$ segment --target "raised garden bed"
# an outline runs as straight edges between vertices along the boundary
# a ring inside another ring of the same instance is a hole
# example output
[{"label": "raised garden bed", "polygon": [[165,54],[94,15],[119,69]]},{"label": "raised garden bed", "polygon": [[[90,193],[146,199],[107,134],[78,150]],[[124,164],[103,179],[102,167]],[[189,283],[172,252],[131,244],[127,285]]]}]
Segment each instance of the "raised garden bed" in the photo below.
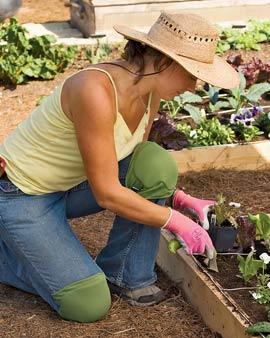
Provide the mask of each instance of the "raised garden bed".
[{"label": "raised garden bed", "polygon": [[202,265],[198,259],[187,255],[183,249],[179,249],[175,255],[168,251],[168,244],[175,236],[163,230],[161,238],[158,258],[156,262],[171,280],[181,285],[186,297],[191,303],[200,313],[203,319],[210,329],[220,334],[224,338],[246,338],[251,336],[246,333],[246,329],[252,324],[258,322],[267,321],[267,315],[262,305],[257,304],[251,297],[248,289],[253,290],[252,286],[243,287],[243,282],[238,276],[238,263],[235,255],[231,254],[218,256],[219,273],[216,273],[208,270]]},{"label": "raised garden bed", "polygon": [[218,332],[224,338],[246,338],[250,336],[245,333],[246,328],[251,324],[249,317],[238,307],[236,303],[227,292],[223,291],[221,286],[216,280],[212,279],[210,274],[205,273],[206,269],[201,269],[193,258],[185,253],[183,249],[179,249],[175,255],[168,252],[168,243],[174,237],[166,231],[163,231],[161,238],[157,263],[162,270],[169,276],[172,281],[180,284],[187,298],[191,303],[200,313],[204,321],[214,332]]},{"label": "raised garden bed", "polygon": [[[161,238],[159,253],[157,261],[161,269],[175,282],[180,284],[184,291],[187,298],[200,313],[206,323],[213,331],[218,333],[224,338],[238,338],[251,337],[246,334],[246,329],[252,324],[263,321],[269,321],[267,303],[259,303],[253,297],[258,295],[262,290],[258,288],[260,284],[258,277],[262,275],[266,276],[269,271],[268,262],[263,266],[262,252],[270,252],[267,248],[269,237],[268,232],[269,224],[269,216],[265,215],[268,220],[268,227],[265,218],[263,228],[261,228],[263,218],[259,226],[255,225],[255,219],[251,222],[238,223],[236,245],[232,242],[230,247],[222,248],[216,247],[218,252],[217,259],[219,272],[214,272],[207,269],[202,256],[188,256],[183,249],[179,249],[174,256],[168,249],[170,241],[175,238],[170,233],[163,231]],[[232,217],[236,220],[239,216],[257,211],[266,213],[269,202],[269,194],[265,185],[269,180],[269,171],[245,171],[239,172],[226,170],[222,171],[214,170],[209,172],[187,173],[180,178],[180,184],[193,195],[213,198],[216,193],[222,191],[228,196],[230,201],[235,197],[242,205],[240,210],[238,203],[230,203],[232,209],[227,212],[227,219],[234,223]],[[257,250],[254,254],[254,258],[259,265],[258,270],[251,272],[247,266],[243,269],[243,260],[247,263],[253,244]],[[224,219],[217,216],[225,215],[226,208],[222,213],[220,207],[215,209],[217,223],[221,224],[218,220]],[[267,293],[269,289],[268,280],[264,285]],[[209,233],[213,240],[215,239],[211,230],[211,221]],[[216,198],[219,206],[222,200],[220,198]],[[229,228],[223,223],[225,227],[219,227],[220,230]],[[263,232],[256,230],[264,228]],[[241,221],[247,218],[240,217]]]},{"label": "raised garden bed", "polygon": [[181,151],[171,151],[171,153],[177,162],[179,173],[184,173],[188,171],[199,171],[211,169],[225,169],[248,170],[262,169],[270,165],[270,143],[269,139],[264,141],[254,142],[247,144],[240,144],[222,145],[206,147],[198,147],[179,150]]}]

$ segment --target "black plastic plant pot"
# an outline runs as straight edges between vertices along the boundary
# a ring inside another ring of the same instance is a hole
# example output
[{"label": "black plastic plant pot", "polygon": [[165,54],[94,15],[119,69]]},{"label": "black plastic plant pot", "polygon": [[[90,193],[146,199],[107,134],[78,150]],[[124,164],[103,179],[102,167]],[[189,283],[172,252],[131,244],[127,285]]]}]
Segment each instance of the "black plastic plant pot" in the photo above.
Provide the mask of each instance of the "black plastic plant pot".
[{"label": "black plastic plant pot", "polygon": [[214,246],[218,253],[219,252],[226,252],[233,248],[236,238],[237,233],[237,229],[233,226],[229,227],[225,227],[211,226],[209,230],[209,234],[212,240]]}]

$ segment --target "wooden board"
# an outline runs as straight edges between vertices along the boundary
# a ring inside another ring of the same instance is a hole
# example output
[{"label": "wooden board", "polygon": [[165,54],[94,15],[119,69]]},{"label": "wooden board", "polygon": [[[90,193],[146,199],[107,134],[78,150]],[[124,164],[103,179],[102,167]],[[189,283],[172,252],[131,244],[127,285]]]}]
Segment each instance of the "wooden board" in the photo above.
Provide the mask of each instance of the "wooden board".
[{"label": "wooden board", "polygon": [[185,149],[178,151],[171,151],[171,153],[175,159],[178,165],[179,173],[184,173],[188,171],[199,171],[211,169],[224,169],[247,170],[256,170],[270,167],[270,141],[266,140],[242,145],[225,145],[205,147],[200,147]]},{"label": "wooden board", "polygon": [[214,22],[229,21],[247,21],[250,17],[260,19],[269,19],[270,4],[270,0],[202,0],[196,1],[192,0],[188,1],[174,0],[87,0],[80,0],[84,3],[85,11],[77,7],[71,6],[71,24],[80,29],[86,37],[102,34],[112,35],[121,37],[113,29],[113,25],[125,25],[139,29],[139,30],[148,31],[149,27],[154,23],[162,11],[175,12],[190,12],[201,15]]},{"label": "wooden board", "polygon": [[162,233],[157,261],[157,263],[169,278],[175,282],[180,284],[185,296],[200,314],[205,322],[213,332],[217,332],[224,338],[250,338],[251,336],[245,333],[246,328],[249,324],[248,316],[244,313],[239,312],[234,304],[233,300],[229,301],[219,291],[216,285],[202,272],[199,269],[191,257],[185,254],[185,253],[182,249],[178,250],[177,254],[173,254],[168,251],[168,242],[174,237],[164,230]]}]

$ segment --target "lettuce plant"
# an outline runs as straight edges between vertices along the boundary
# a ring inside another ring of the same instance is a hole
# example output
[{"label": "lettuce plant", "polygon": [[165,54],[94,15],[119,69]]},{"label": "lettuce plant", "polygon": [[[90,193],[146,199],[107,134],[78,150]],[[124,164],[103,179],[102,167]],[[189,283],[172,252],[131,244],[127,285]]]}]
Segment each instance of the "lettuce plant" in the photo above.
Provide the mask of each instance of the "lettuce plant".
[{"label": "lettuce plant", "polygon": [[158,119],[154,121],[149,136],[149,140],[157,143],[163,147],[163,148],[168,149],[180,150],[188,146],[188,142],[185,135],[177,130],[176,122],[166,114],[160,114]]},{"label": "lettuce plant", "polygon": [[235,134],[233,130],[232,130],[230,126],[221,124],[219,120],[215,117],[210,119],[203,118],[196,128],[192,130],[192,127],[186,123],[177,125],[177,129],[183,133],[186,137],[190,146],[206,146],[226,144],[232,143],[236,141]]},{"label": "lettuce plant", "polygon": [[250,252],[246,258],[239,255],[238,254],[237,259],[239,263],[238,268],[239,268],[240,276],[244,281],[246,283],[255,276],[257,275],[258,271],[264,267],[264,262],[261,260],[254,259],[254,249],[250,251]]},{"label": "lettuce plant", "polygon": [[231,55],[227,57],[227,62],[231,64],[234,68],[241,72],[245,76],[247,85],[247,87],[255,83],[265,82],[265,81],[269,80],[270,76],[270,64],[269,62],[265,63],[261,60],[253,57],[250,61],[246,62],[244,62],[240,54],[236,55]]},{"label": "lettuce plant", "polygon": [[263,242],[268,249],[269,251],[270,249],[270,216],[264,213],[259,213],[261,214],[253,215],[249,214],[249,219],[255,224],[256,230],[256,239],[261,240],[263,240]]},{"label": "lettuce plant", "polygon": [[270,21],[265,21],[263,22],[254,20],[250,20],[249,24],[247,25],[246,29],[226,28],[220,31],[220,38],[218,42],[217,49],[217,54],[222,54],[230,49],[234,49],[239,50],[239,49],[252,50],[259,50],[261,49],[260,45],[262,42],[266,42],[270,41]]}]

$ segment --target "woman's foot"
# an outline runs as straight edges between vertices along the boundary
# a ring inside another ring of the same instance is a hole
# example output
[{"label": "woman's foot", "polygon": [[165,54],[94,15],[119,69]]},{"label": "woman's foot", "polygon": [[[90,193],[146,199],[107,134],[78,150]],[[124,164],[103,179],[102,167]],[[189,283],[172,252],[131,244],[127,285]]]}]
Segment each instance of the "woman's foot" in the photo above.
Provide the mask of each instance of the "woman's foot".
[{"label": "woman's foot", "polygon": [[133,290],[130,290],[126,288],[123,288],[112,283],[108,281],[108,285],[111,292],[112,293],[117,295],[125,300],[130,304],[134,306],[138,306],[142,307],[151,306],[159,303],[165,299],[166,297],[164,292],[156,286],[154,284],[152,285],[137,289]]},{"label": "woman's foot", "polygon": [[211,206],[215,205],[215,201],[211,200],[200,199],[190,196],[192,195],[185,194],[185,192],[177,189],[173,196],[172,205],[173,209],[185,209],[189,210],[198,217],[199,222],[200,222],[204,229],[209,230],[208,211],[209,213]]}]

